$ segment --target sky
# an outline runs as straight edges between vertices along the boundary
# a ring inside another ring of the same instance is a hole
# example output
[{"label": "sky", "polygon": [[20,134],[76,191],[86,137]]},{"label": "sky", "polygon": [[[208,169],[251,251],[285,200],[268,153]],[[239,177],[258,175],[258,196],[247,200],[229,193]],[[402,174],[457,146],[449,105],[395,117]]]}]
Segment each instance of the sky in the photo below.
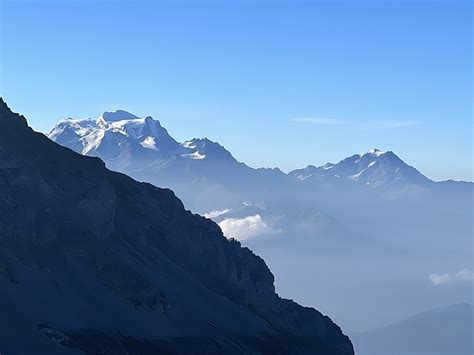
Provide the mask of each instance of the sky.
[{"label": "sky", "polygon": [[473,180],[472,86],[472,5],[470,1],[355,1],[134,1],[50,1],[0,0],[0,93],[12,109],[25,115],[34,129],[47,133],[59,119],[66,117],[97,117],[104,111],[124,109],[140,116],[150,115],[159,120],[177,140],[183,141],[195,137],[207,137],[224,145],[237,159],[255,167],[278,167],[286,171],[311,164],[320,165],[375,148],[392,151],[432,179]]}]

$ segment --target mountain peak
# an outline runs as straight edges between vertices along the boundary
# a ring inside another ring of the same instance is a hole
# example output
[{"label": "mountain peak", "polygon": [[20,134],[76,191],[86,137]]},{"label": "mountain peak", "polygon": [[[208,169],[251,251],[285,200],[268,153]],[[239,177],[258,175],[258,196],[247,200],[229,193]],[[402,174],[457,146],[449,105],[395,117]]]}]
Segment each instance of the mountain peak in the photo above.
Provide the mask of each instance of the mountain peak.
[{"label": "mountain peak", "polygon": [[0,108],[1,106],[3,110],[5,108],[9,109],[8,106],[4,100],[3,97],[0,97]]},{"label": "mountain peak", "polygon": [[370,154],[378,156],[385,154],[387,152],[376,148],[371,148],[373,149],[370,149],[364,154],[361,155]]},{"label": "mountain peak", "polygon": [[300,180],[306,180],[315,176],[333,178],[343,178],[373,187],[385,186],[404,183],[415,184],[425,186],[431,182],[429,179],[424,176],[414,168],[408,165],[391,151],[383,151],[377,148],[373,148],[362,154],[356,154],[346,158],[335,164],[329,163],[316,168],[309,166],[304,169],[298,169],[289,173]]},{"label": "mountain peak", "polygon": [[0,122],[3,121],[7,124],[11,124],[19,126],[27,126],[27,123],[25,117],[12,111],[4,100],[3,97],[0,97]]},{"label": "mountain peak", "polygon": [[102,119],[107,122],[112,122],[124,120],[139,119],[139,117],[128,112],[123,110],[115,110],[117,111],[109,112],[104,112],[98,119]]},{"label": "mountain peak", "polygon": [[205,137],[206,138],[194,138],[183,143],[182,144],[183,147],[194,150],[192,154],[185,154],[184,156],[195,157],[192,159],[203,159],[207,157],[214,159],[217,159],[231,161],[235,161],[235,159],[228,150],[226,150],[224,146]]},{"label": "mountain peak", "polygon": [[181,150],[179,143],[175,141],[161,124],[150,116],[142,118],[123,110],[118,110],[111,112],[105,112],[96,119],[66,119],[59,122],[48,135],[49,138],[58,143],[85,155],[100,156],[108,166],[116,170],[128,166],[144,157],[152,157],[150,151],[157,151],[161,154],[174,154]]}]

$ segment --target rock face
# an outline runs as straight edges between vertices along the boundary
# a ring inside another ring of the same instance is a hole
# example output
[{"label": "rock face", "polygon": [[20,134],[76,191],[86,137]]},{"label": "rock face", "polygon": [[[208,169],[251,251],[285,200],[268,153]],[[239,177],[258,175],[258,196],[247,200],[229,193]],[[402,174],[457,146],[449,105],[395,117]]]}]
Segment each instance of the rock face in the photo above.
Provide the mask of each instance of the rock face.
[{"label": "rock face", "polygon": [[331,320],[314,309],[302,307],[289,300],[282,299],[275,293],[273,276],[263,260],[233,240],[227,240],[214,222],[185,210],[172,191],[137,182],[122,174],[109,171],[100,159],[80,155],[55,143],[28,127],[24,117],[13,113],[1,99],[0,104],[0,291],[0,351],[6,353],[156,353],[176,352],[205,353],[273,353],[354,354],[351,342]]}]

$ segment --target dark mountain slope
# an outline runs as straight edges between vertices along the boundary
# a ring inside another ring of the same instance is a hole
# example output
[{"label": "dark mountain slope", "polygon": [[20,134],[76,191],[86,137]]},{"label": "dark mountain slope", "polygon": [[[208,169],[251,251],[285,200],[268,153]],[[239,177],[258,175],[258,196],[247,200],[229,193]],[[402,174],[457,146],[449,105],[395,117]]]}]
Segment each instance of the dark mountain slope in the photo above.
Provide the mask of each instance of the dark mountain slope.
[{"label": "dark mountain slope", "polygon": [[273,276],[263,260],[235,241],[228,241],[215,223],[185,210],[172,191],[137,182],[124,175],[108,171],[100,159],[82,156],[58,145],[28,127],[25,118],[11,112],[2,99],[0,103],[0,292],[0,352],[5,353],[50,353],[73,352],[79,349],[89,353],[199,352],[203,353],[238,352],[273,353],[278,350],[287,353],[353,354],[351,342],[330,319],[313,309],[302,307],[291,301],[279,298],[274,289]]}]

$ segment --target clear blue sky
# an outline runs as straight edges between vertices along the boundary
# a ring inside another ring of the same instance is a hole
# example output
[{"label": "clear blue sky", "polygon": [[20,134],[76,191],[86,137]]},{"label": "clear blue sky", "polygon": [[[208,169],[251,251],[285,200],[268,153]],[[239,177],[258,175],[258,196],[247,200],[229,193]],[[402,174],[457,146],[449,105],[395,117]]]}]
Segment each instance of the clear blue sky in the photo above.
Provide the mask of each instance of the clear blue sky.
[{"label": "clear blue sky", "polygon": [[175,2],[129,1],[1,1],[1,94],[13,109],[25,114],[33,128],[48,132],[57,120],[64,117],[96,117],[104,110],[124,109],[140,115],[150,115],[159,119],[177,140],[206,136],[221,143],[239,159],[253,166],[278,166],[285,170],[337,160],[373,147],[390,150],[431,178],[472,180],[472,7],[470,1],[323,1],[288,2],[254,1],[214,2],[182,1]]}]

